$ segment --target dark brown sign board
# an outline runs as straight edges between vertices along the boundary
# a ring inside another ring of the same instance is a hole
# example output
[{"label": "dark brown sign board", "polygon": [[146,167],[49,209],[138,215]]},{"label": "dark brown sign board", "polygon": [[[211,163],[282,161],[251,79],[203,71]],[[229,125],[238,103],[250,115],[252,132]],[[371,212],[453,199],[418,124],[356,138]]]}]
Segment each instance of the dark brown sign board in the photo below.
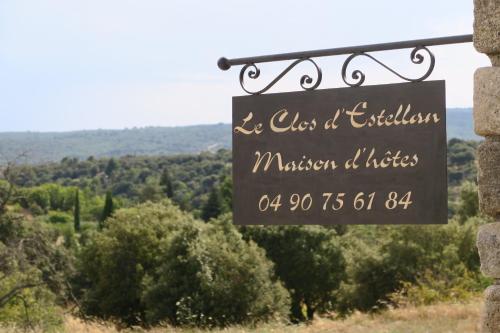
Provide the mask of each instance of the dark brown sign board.
[{"label": "dark brown sign board", "polygon": [[242,225],[355,224],[442,224],[447,222],[446,120],[444,81],[429,81],[416,83],[407,83],[233,97],[233,223]]}]

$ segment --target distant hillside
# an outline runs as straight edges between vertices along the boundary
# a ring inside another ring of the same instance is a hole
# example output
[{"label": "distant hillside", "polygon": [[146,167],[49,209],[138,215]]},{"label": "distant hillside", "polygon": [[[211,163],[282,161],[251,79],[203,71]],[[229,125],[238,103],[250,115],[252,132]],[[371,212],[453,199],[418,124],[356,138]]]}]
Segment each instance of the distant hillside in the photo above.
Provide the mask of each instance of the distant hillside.
[{"label": "distant hillside", "polygon": [[447,133],[448,139],[455,138],[466,140],[481,140],[482,138],[474,133],[473,127],[473,123],[472,108],[449,108],[447,111]]},{"label": "distant hillside", "polygon": [[203,151],[214,151],[221,148],[230,148],[231,142],[231,129],[229,124],[218,124],[214,125],[203,125],[180,127],[152,127],[117,130],[91,130],[67,132],[28,132],[0,133],[0,153],[4,159],[19,155],[20,152],[27,152],[30,163],[38,163],[52,161],[59,161],[65,157],[76,157],[80,159],[85,159],[90,156],[99,157],[117,157],[127,155],[167,155],[189,153],[197,153]]},{"label": "distant hillside", "polygon": [[[203,125],[180,127],[153,127],[116,130],[92,130],[68,132],[28,132],[0,133],[0,152],[2,159],[11,159],[23,152],[27,152],[29,163],[39,163],[51,161],[59,161],[65,157],[76,157],[80,159],[85,159],[90,156],[99,157],[115,157],[127,155],[167,155],[189,153],[197,153],[203,151],[214,151],[221,148],[231,148],[231,126],[227,124],[217,124],[215,125]],[[447,113],[448,122],[447,129],[449,138],[458,138],[468,140],[476,140],[481,139],[473,133],[472,112],[470,108],[463,109],[449,109]]]}]

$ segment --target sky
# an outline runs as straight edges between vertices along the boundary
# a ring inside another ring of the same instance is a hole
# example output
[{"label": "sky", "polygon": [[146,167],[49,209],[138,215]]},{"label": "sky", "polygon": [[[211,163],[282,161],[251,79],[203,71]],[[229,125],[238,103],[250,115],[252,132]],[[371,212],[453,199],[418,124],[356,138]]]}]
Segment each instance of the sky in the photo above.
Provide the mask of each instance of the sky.
[{"label": "sky", "polygon": [[[0,131],[64,131],[101,128],[114,129],[150,126],[178,126],[231,121],[231,97],[244,94],[238,83],[239,66],[223,72],[215,64],[219,57],[239,57],[464,34],[472,33],[473,13],[473,0],[422,0],[418,1],[384,0],[277,1],[265,0],[240,1],[136,0],[0,0]],[[491,65],[487,57],[474,51],[472,43],[430,47],[436,58],[436,67],[429,80],[446,79],[447,107],[472,107],[472,79],[475,68]],[[375,57],[408,76],[418,76],[427,69],[411,63],[409,50],[372,53]],[[344,87],[341,77],[341,66],[347,55],[316,59],[325,76],[320,88]],[[366,85],[397,82],[401,81],[366,58],[352,61],[353,69],[362,69],[366,76]],[[304,62],[275,86],[270,92],[299,90],[300,75],[314,72]],[[260,65],[262,77],[250,87],[260,88],[287,66],[286,62]]]}]

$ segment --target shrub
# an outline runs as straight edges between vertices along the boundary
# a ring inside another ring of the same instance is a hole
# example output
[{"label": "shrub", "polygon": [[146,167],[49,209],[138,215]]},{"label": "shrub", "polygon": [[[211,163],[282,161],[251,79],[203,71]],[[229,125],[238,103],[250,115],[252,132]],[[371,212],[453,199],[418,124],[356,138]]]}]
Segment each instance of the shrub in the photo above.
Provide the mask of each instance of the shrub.
[{"label": "shrub", "polygon": [[480,290],[482,285],[479,281],[479,259],[475,245],[475,237],[478,225],[486,222],[482,218],[472,217],[462,224],[452,219],[447,226],[376,226],[374,235],[370,236],[370,242],[361,238],[360,233],[370,230],[366,227],[353,227],[344,238],[346,256],[349,262],[348,279],[343,285],[339,294],[338,311],[347,312],[353,309],[365,310],[374,310],[394,300],[394,292],[401,292],[417,302],[427,303],[437,300],[453,299],[452,294],[468,295],[472,291]]},{"label": "shrub", "polygon": [[466,181],[461,184],[460,189],[460,196],[458,210],[457,214],[461,223],[465,222],[469,218],[478,215],[479,210],[479,206],[478,191],[477,187],[474,183]]},{"label": "shrub", "polygon": [[412,305],[414,306],[429,305],[439,302],[456,302],[465,301],[473,297],[477,296],[478,292],[483,290],[492,282],[483,277],[481,273],[465,273],[464,276],[451,280],[446,277],[441,276],[437,273],[427,269],[426,272],[419,277],[415,283],[403,282],[401,289],[389,295],[390,302],[398,306],[405,306]]},{"label": "shrub", "polygon": [[71,256],[65,248],[55,242],[59,235],[36,221],[24,221],[21,216],[5,214],[0,216],[0,277],[0,320],[3,324],[19,326],[27,329],[35,327],[45,331],[53,330],[62,323],[61,311],[56,307],[57,303],[63,303],[67,300],[68,290],[68,278],[73,273]]},{"label": "shrub", "polygon": [[[33,267],[29,269],[18,269],[12,261],[8,265],[12,265],[7,274],[0,282],[0,297],[5,296],[19,286],[32,285],[32,287],[22,289],[17,292],[15,296],[10,299],[4,304],[0,304],[0,322],[2,326],[17,326],[26,330],[30,328],[38,328],[45,332],[54,330],[62,325],[62,312],[56,307],[56,295],[45,285],[41,283],[42,278],[40,271]],[[12,250],[4,248],[0,242],[0,257],[3,259],[9,256],[8,252]]]},{"label": "shrub", "polygon": [[226,215],[208,224],[196,223],[184,226],[163,250],[163,263],[156,272],[157,278],[156,282],[150,279],[144,298],[147,306],[148,319],[154,323],[166,318],[174,324],[205,326],[225,326],[231,324],[246,324],[286,317],[289,307],[289,295],[282,285],[273,278],[273,265],[265,256],[264,251],[252,242],[246,242],[232,224],[230,217]]},{"label": "shrub", "polygon": [[62,212],[56,211],[50,211],[47,217],[47,221],[51,223],[60,224],[67,224],[71,223],[73,218],[70,214]]},{"label": "shrub", "polygon": [[35,205],[39,207],[43,212],[46,212],[50,206],[50,195],[44,189],[40,188],[34,188],[30,190],[28,190],[27,199],[30,205]]}]

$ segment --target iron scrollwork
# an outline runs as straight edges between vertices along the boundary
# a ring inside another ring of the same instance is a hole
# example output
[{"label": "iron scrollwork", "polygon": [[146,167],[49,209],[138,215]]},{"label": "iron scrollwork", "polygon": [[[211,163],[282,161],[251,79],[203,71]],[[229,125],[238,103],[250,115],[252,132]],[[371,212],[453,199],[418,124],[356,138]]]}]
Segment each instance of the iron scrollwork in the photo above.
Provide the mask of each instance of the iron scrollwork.
[{"label": "iron scrollwork", "polygon": [[[435,58],[433,54],[427,47],[439,45],[444,45],[466,43],[471,43],[473,40],[473,34],[459,35],[385,43],[362,45],[316,50],[275,54],[251,57],[228,59],[224,57],[218,59],[217,64],[221,70],[228,70],[233,66],[244,65],[240,72],[240,84],[244,91],[250,94],[255,95],[264,93],[272,87],[292,69],[297,65],[306,61],[313,64],[317,72],[316,81],[310,75],[303,75],[300,80],[301,87],[306,90],[313,90],[317,88],[321,82],[322,78],[321,70],[312,59],[320,57],[344,55],[349,55],[342,67],[342,79],[349,87],[357,87],[362,85],[365,81],[365,75],[361,70],[357,69],[350,73],[350,80],[356,80],[352,83],[348,82],[347,68],[353,59],[361,56],[369,58],[401,79],[410,82],[419,82],[424,80],[430,76],[435,66]],[[386,65],[371,55],[372,52],[377,52],[391,50],[409,49],[413,48],[410,57],[413,64],[423,64],[427,54],[429,58],[429,66],[426,72],[421,76],[416,78],[412,78],[402,75]],[[287,60],[294,61],[265,87],[255,92],[245,88],[245,77],[252,79],[257,79],[260,75],[260,71],[256,64],[280,61]]]},{"label": "iron scrollwork", "polygon": [[371,55],[364,52],[355,53],[349,56],[344,63],[342,69],[342,78],[345,83],[346,84],[351,87],[356,87],[360,86],[364,83],[365,79],[365,74],[361,70],[355,69],[351,74],[352,79],[357,81],[353,83],[347,82],[347,68],[350,62],[355,58],[361,56],[367,57],[374,61],[386,69],[400,78],[407,81],[412,82],[419,82],[424,80],[429,77],[433,70],[435,65],[435,58],[432,52],[424,46],[416,46],[412,51],[410,55],[411,61],[415,64],[422,64],[426,58],[422,55],[420,51],[425,51],[428,55],[430,59],[429,66],[426,72],[420,77],[416,78],[412,78],[406,77],[400,74],[377,59]]},{"label": "iron scrollwork", "polygon": [[[349,65],[354,58],[363,56],[372,60],[403,80],[411,82],[419,82],[424,80],[430,76],[435,66],[435,58],[433,53],[426,46],[417,46],[411,51],[410,58],[413,64],[420,64],[424,63],[426,57],[422,54],[422,50],[429,56],[429,66],[426,72],[421,76],[416,78],[412,78],[402,75],[371,55],[365,52],[359,52],[351,54],[345,61],[342,67],[342,78],[346,85],[353,87],[361,86],[365,81],[365,75],[361,70],[355,69],[350,76],[356,81],[352,83],[348,81],[348,77],[347,70]],[[316,81],[309,75],[303,75],[300,79],[300,85],[305,90],[314,90],[319,86],[322,80],[322,71],[315,61],[310,58],[302,58],[294,61],[266,86],[260,90],[252,91],[245,87],[245,77],[252,79],[256,79],[260,77],[260,70],[255,63],[248,63],[241,68],[239,79],[242,89],[249,94],[256,95],[266,92],[285,76],[290,71],[299,64],[306,61],[312,63],[316,71]]]},{"label": "iron scrollwork", "polygon": [[249,63],[243,66],[240,72],[239,78],[240,84],[243,90],[249,94],[256,95],[264,93],[276,84],[280,80],[290,71],[299,64],[303,62],[309,62],[313,64],[316,70],[316,81],[311,76],[306,74],[301,76],[300,81],[301,87],[305,90],[313,90],[317,88],[320,84],[322,80],[322,72],[320,68],[312,59],[308,58],[304,58],[302,59],[298,59],[293,62],[268,84],[263,88],[259,90],[255,91],[248,90],[245,86],[245,74],[251,79],[255,79],[259,78],[260,74],[260,70],[255,63]]}]

